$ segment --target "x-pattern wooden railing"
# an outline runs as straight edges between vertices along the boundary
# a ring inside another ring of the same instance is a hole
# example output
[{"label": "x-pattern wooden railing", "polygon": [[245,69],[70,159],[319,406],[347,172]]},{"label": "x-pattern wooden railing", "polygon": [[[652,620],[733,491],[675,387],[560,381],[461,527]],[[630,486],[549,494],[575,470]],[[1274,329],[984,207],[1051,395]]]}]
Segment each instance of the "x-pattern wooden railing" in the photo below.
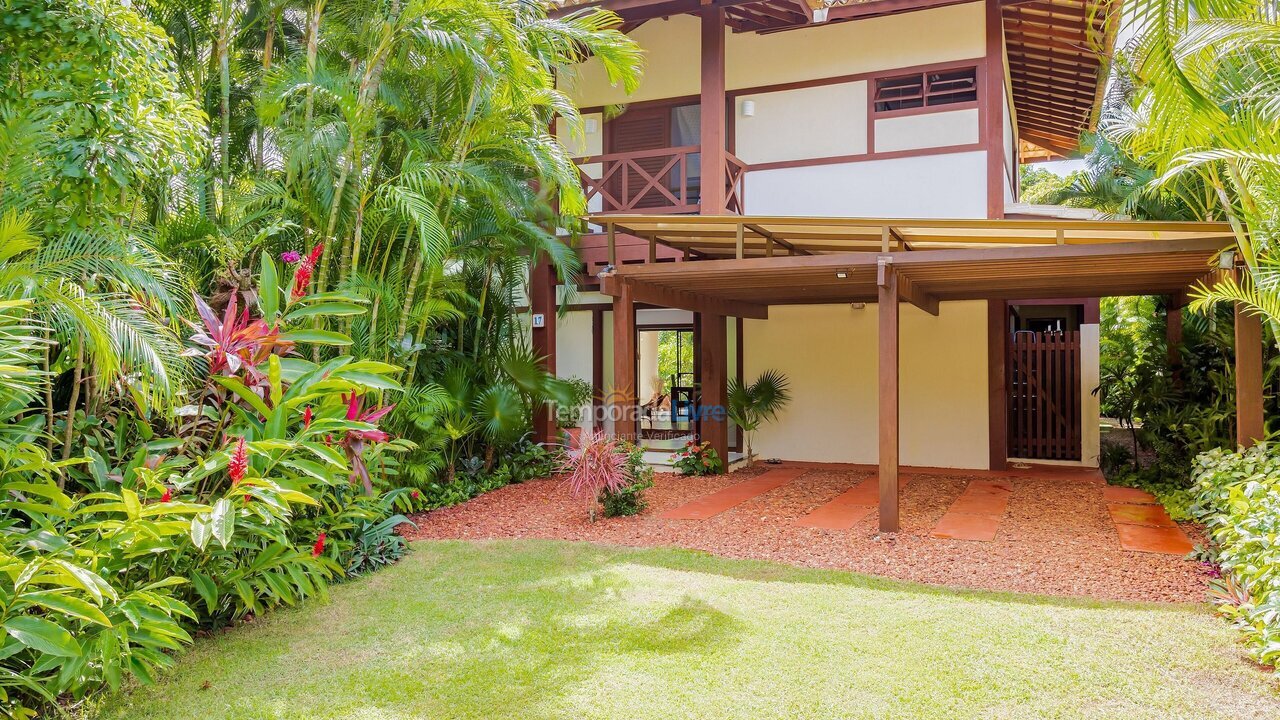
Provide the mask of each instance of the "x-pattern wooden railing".
[{"label": "x-pattern wooden railing", "polygon": [[[601,202],[599,213],[640,212],[658,214],[691,214],[700,211],[701,177],[690,175],[690,158],[699,156],[700,146],[679,147],[617,153],[581,158],[576,161],[580,167],[599,165],[598,177],[590,177],[585,170],[582,174],[583,188],[588,201],[598,196]],[[726,185],[726,211],[739,214],[743,212],[743,196],[744,176],[748,166],[733,155],[726,153],[726,161],[721,176]],[[701,175],[715,178],[704,170]]]}]

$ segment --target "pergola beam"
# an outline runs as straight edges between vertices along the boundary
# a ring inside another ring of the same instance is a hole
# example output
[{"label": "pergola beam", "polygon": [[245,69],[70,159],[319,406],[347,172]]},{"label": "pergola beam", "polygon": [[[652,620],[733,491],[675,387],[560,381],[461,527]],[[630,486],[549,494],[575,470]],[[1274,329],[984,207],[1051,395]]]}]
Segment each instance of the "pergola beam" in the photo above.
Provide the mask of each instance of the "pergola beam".
[{"label": "pergola beam", "polygon": [[658,306],[719,315],[755,319],[768,319],[768,306],[748,302],[715,298],[698,293],[682,290],[675,290],[663,286],[640,282],[633,282],[615,275],[601,278],[601,293],[616,298],[621,297],[625,289],[634,302],[646,303]]}]

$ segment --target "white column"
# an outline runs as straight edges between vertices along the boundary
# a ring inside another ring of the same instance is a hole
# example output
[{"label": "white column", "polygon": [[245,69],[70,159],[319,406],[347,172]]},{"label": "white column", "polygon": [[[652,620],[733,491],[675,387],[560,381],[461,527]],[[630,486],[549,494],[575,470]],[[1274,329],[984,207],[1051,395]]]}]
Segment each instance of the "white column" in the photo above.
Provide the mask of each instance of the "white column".
[{"label": "white column", "polygon": [[1095,467],[1099,466],[1100,446],[1100,403],[1098,394],[1094,392],[1100,385],[1100,332],[1098,324],[1081,324],[1080,331],[1081,432],[1081,461],[1084,466]]}]

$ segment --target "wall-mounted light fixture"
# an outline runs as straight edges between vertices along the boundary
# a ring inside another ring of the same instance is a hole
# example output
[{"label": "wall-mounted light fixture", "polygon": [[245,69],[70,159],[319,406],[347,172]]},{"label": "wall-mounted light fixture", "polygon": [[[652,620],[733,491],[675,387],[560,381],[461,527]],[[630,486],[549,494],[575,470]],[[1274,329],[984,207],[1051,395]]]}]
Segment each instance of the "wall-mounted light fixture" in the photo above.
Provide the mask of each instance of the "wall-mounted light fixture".
[{"label": "wall-mounted light fixture", "polygon": [[748,99],[742,101],[741,106],[741,115],[744,117],[753,117],[755,113],[755,101]]},{"label": "wall-mounted light fixture", "polygon": [[1220,269],[1229,270],[1233,268],[1235,264],[1235,250],[1224,250],[1219,256],[1218,261],[1219,259],[1218,265]]},{"label": "wall-mounted light fixture", "polygon": [[813,23],[822,23],[826,22],[828,18],[829,8],[824,7],[813,10]]},{"label": "wall-mounted light fixture", "polygon": [[589,134],[597,133],[598,129],[598,122],[596,118],[592,117],[585,118],[584,128],[585,132]]},{"label": "wall-mounted light fixture", "polygon": [[847,272],[843,271],[838,271],[835,276],[839,279],[846,279],[848,276]]}]

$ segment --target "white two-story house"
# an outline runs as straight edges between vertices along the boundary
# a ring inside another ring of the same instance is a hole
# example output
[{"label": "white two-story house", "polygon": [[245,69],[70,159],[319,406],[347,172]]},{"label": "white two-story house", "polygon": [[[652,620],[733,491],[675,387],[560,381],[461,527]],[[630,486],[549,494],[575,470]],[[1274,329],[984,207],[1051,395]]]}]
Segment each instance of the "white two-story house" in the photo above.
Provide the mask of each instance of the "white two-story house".
[{"label": "white two-story house", "polygon": [[646,53],[645,80],[631,96],[612,84],[598,61],[587,61],[559,79],[584,112],[584,133],[557,130],[578,158],[590,200],[589,233],[576,240],[584,265],[576,294],[557,294],[550,273],[534,272],[534,340],[560,376],[588,380],[597,392],[592,424],[633,438],[660,453],[697,436],[732,458],[744,449],[740,431],[707,409],[722,405],[730,377],[751,381],[768,368],[785,374],[792,402],[753,438],[756,455],[790,460],[880,465],[886,501],[899,465],[1001,469],[1010,459],[1097,465],[1098,296],[1140,292],[1177,294],[1205,273],[1230,234],[1223,226],[1093,222],[1034,215],[1018,202],[1017,171],[1021,160],[1069,155],[1095,119],[1118,3],[1107,0],[872,0],[823,7],[821,0],[602,0]]}]

